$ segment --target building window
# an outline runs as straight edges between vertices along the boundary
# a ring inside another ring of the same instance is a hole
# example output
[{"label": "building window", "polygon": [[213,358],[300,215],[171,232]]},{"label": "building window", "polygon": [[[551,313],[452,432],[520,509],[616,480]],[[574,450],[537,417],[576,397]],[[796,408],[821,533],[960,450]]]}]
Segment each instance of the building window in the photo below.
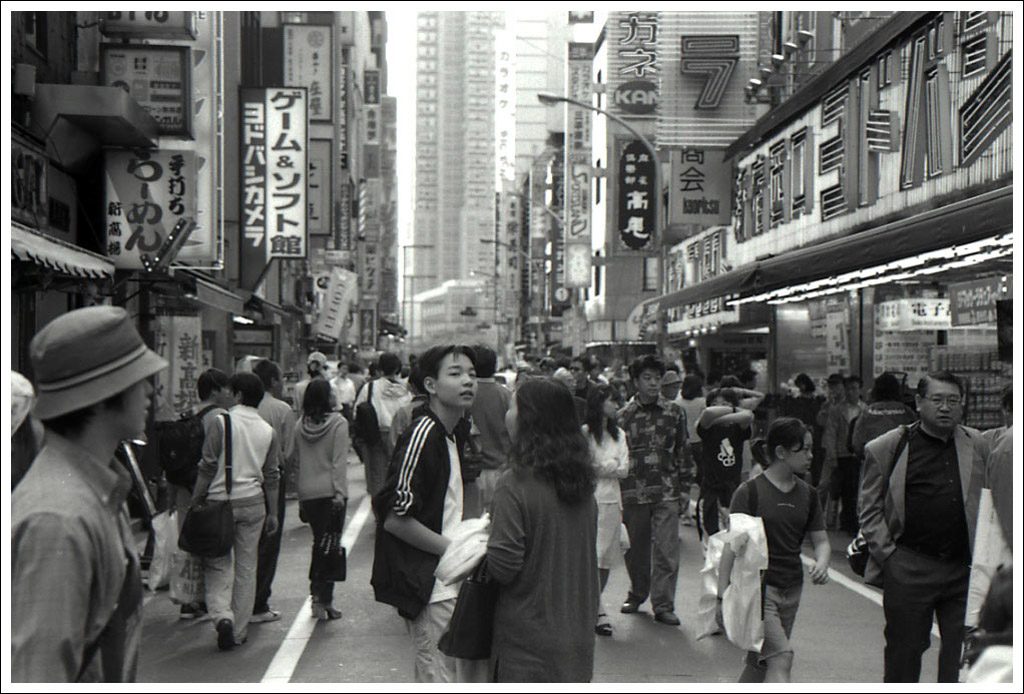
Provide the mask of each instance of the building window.
[{"label": "building window", "polygon": [[659,287],[659,257],[645,257],[643,260],[643,281],[642,291],[647,292],[658,291]]}]

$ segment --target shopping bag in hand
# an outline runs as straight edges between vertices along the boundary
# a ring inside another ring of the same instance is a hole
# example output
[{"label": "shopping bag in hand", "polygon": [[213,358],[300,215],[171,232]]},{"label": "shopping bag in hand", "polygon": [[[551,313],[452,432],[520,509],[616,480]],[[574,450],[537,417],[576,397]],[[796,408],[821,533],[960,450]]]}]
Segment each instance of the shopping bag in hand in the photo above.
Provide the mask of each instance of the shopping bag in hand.
[{"label": "shopping bag in hand", "polygon": [[205,600],[205,586],[202,559],[180,550],[173,554],[170,587],[170,598],[175,604],[184,605],[191,605]]},{"label": "shopping bag in hand", "polygon": [[172,575],[172,555],[176,551],[178,540],[178,528],[176,512],[163,511],[152,518],[151,525],[154,539],[153,552],[146,581],[148,589],[155,591],[168,586]]},{"label": "shopping bag in hand", "polygon": [[335,510],[332,514],[331,522],[328,530],[314,547],[309,574],[310,581],[340,582],[346,580],[347,566],[346,550],[342,544],[342,531],[343,519],[341,511]]},{"label": "shopping bag in hand", "polygon": [[438,643],[439,651],[450,657],[474,660],[490,658],[496,606],[498,595],[498,584],[489,578],[487,571],[487,561],[486,556],[470,576],[462,584],[448,628]]}]

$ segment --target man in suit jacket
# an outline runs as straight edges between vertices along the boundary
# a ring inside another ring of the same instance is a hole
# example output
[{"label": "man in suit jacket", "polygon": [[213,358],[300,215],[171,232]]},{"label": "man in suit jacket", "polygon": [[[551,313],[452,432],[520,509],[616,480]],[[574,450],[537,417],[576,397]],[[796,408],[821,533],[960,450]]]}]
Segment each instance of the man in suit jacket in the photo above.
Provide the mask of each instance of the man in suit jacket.
[{"label": "man in suit jacket", "polygon": [[969,576],[981,489],[984,485],[988,444],[976,430],[961,426],[964,394],[962,385],[952,373],[935,371],[920,381],[916,398],[921,423],[908,429],[899,427],[866,444],[864,472],[860,492],[860,524],[871,554],[864,579],[875,585],[884,584],[885,640],[885,682],[918,682],[922,656],[929,646],[933,614],[938,621],[941,637],[938,682],[957,682],[962,642]]}]

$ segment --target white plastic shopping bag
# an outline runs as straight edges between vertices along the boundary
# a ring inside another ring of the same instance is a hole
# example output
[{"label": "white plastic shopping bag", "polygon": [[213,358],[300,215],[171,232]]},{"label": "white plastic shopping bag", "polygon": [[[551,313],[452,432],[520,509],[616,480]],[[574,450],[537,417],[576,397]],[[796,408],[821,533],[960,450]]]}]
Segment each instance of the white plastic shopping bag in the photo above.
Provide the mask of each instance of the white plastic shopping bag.
[{"label": "white plastic shopping bag", "polygon": [[723,551],[728,539],[730,531],[722,530],[707,539],[705,562],[704,566],[700,573],[700,580],[701,590],[698,605],[698,622],[700,627],[699,640],[705,637],[721,633],[721,629],[716,621],[719,568]]},{"label": "white plastic shopping bag", "polygon": [[146,580],[147,586],[150,590],[155,591],[168,586],[171,576],[172,555],[177,549],[178,535],[177,512],[169,512],[165,511],[157,514],[153,517],[151,525],[154,538],[153,553]]},{"label": "white plastic shopping bag", "polygon": [[1012,561],[1012,553],[1004,538],[992,499],[991,489],[983,488],[980,493],[979,507],[974,546],[974,550],[969,581],[965,625],[969,627],[977,627],[980,616],[980,612],[988,593],[992,578],[999,567]]},{"label": "white plastic shopping bag", "polygon": [[170,598],[176,605],[188,605],[205,601],[205,584],[202,559],[178,549],[172,556],[172,566],[170,586]]},{"label": "white plastic shopping bag", "polygon": [[747,651],[760,651],[763,643],[763,628],[761,582],[761,572],[768,568],[768,547],[762,519],[758,517],[735,513],[730,515],[730,534],[728,542],[736,556],[732,569],[730,584],[723,595],[723,619],[727,637],[734,645]]}]

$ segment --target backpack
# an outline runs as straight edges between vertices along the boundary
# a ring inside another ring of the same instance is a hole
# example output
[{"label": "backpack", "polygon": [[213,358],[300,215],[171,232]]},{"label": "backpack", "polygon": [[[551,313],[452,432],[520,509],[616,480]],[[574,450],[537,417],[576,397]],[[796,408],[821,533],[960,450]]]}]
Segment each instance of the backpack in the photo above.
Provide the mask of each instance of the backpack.
[{"label": "backpack", "polygon": [[352,437],[367,445],[374,445],[381,442],[382,438],[376,411],[372,403],[374,381],[370,381],[368,385],[368,395],[366,400],[356,406],[351,431]]},{"label": "backpack", "polygon": [[198,475],[198,464],[202,457],[202,451],[205,434],[203,423],[204,416],[217,406],[211,405],[194,414],[184,413],[179,420],[155,423],[155,436],[158,454],[158,460],[168,482],[192,490]]}]

